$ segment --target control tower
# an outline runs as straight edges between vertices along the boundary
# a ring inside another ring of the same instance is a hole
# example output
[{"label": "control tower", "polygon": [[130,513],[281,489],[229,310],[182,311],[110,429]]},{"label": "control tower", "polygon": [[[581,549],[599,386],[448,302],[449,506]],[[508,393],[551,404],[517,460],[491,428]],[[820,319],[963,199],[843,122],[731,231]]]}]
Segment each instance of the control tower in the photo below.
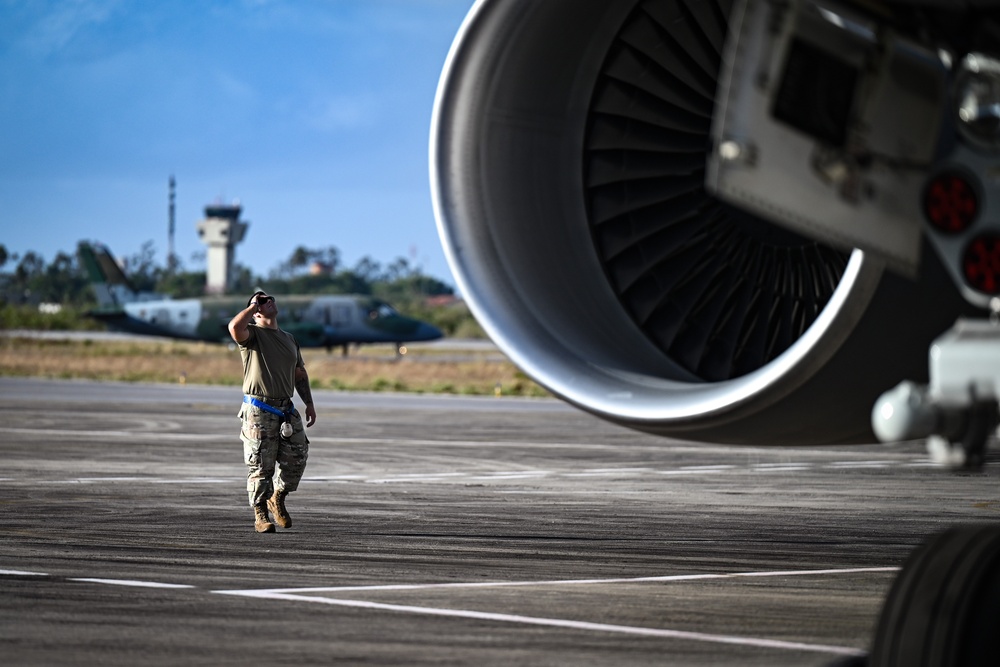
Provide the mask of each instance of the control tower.
[{"label": "control tower", "polygon": [[205,206],[205,219],[199,222],[197,227],[200,238],[208,247],[207,254],[207,269],[206,294],[221,294],[226,293],[233,279],[232,271],[235,246],[242,241],[249,223],[240,220],[241,206],[235,202],[231,205],[218,204]]}]

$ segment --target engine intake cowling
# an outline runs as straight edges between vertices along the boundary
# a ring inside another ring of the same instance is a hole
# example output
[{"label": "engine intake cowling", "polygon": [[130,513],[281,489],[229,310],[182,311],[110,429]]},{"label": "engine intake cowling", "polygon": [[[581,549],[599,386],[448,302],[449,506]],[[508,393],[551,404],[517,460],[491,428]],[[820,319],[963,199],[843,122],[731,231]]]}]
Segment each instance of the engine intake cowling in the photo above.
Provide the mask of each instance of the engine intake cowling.
[{"label": "engine intake cowling", "polygon": [[750,444],[799,444],[870,440],[870,409],[880,393],[903,378],[926,378],[928,343],[955,320],[963,303],[929,254],[917,283],[884,273],[881,264],[858,251],[844,253],[778,229],[769,222],[723,204],[705,191],[704,176],[716,81],[731,3],[722,0],[488,0],[477,3],[453,45],[438,92],[431,141],[432,188],[439,232],[459,288],[481,325],[516,365],[556,395],[602,418],[643,431],[687,439]]}]

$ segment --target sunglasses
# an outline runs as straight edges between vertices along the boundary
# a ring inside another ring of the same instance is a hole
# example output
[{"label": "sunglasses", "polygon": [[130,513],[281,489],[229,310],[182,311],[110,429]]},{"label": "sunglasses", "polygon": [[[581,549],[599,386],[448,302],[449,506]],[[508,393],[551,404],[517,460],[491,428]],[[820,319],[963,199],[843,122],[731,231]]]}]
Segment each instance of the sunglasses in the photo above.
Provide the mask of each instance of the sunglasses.
[{"label": "sunglasses", "polygon": [[262,296],[258,297],[255,303],[259,306],[275,301],[274,297],[270,296]]}]

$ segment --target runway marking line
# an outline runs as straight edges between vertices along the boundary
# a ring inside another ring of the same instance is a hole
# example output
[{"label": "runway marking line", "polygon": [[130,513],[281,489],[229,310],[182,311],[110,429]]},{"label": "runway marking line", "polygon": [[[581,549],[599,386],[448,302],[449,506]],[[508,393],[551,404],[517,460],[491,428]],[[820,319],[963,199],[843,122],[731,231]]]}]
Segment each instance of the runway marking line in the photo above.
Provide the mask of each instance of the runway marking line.
[{"label": "runway marking line", "polygon": [[[863,573],[896,572],[899,567],[870,567],[841,569],[801,570],[675,575],[623,578],[500,582],[479,582],[353,586],[280,589],[218,590],[210,593],[276,600],[317,603],[338,606],[427,615],[606,632],[777,649],[824,653],[847,656],[862,656],[866,653],[858,648],[790,641],[592,622],[456,609],[392,604],[314,596],[305,593],[505,587],[635,583],[654,583],[702,580],[771,577],[833,575]],[[66,578],[67,581],[134,587],[168,589],[193,589],[198,587],[192,585],[145,581],[96,578]],[[50,576],[46,573],[16,570],[0,570],[0,576]]]},{"label": "runway marking line", "polygon": [[180,584],[173,584],[157,582],[129,580],[106,579],[100,578],[69,578],[68,581],[124,586],[133,587],[176,589],[191,589],[196,587],[192,585]]},{"label": "runway marking line", "polygon": [[[445,472],[405,473],[382,476],[368,476],[357,474],[309,477],[302,480],[305,484],[350,482],[373,484],[402,483],[446,483],[456,481],[493,481],[498,482],[555,477],[568,479],[594,477],[610,477],[618,475],[695,476],[693,475],[783,473],[792,471],[829,470],[837,471],[890,468],[894,466],[912,468],[939,468],[939,465],[927,459],[918,459],[913,461],[895,462],[884,460],[860,461],[836,461],[825,463],[757,463],[743,467],[732,465],[704,465],[682,466],[672,469],[636,468],[596,468],[573,471],[534,470]],[[32,480],[32,484],[88,484],[111,483],[187,484],[230,484],[244,478],[205,477],[169,478],[130,476],[91,476],[54,480]],[[24,480],[6,476],[0,480],[16,482]],[[1000,464],[989,461],[986,465],[992,467]]]},{"label": "runway marking line", "polygon": [[123,431],[119,430],[113,431],[83,430],[53,429],[21,428],[4,427],[1,432],[12,434],[23,435],[36,435],[40,434],[55,435],[62,437],[85,438],[106,438],[110,437],[133,438],[137,436],[148,437],[158,439],[166,439],[196,441],[203,441],[207,439],[233,439],[229,435],[158,432],[137,430],[133,431]]},{"label": "runway marking line", "polygon": [[865,656],[866,652],[857,648],[723,635],[674,630],[619,625],[590,622],[453,609],[388,604],[362,601],[322,598],[284,594],[274,594],[262,597],[292,601],[306,601],[338,606],[438,616],[565,628],[570,629],[620,633],[652,637],[678,639],[777,649],[824,653],[847,656]]},{"label": "runway marking line", "polygon": [[525,479],[537,479],[551,475],[552,473],[548,471],[519,471],[517,472],[489,472],[470,476],[471,480],[492,481],[499,481]]},{"label": "runway marking line", "polygon": [[406,479],[410,478],[415,479],[463,476],[465,473],[458,472],[428,472],[426,473],[402,473],[394,476],[395,478],[402,479]]},{"label": "runway marking line", "polygon": [[739,645],[766,648],[824,653],[847,656],[863,656],[866,652],[857,648],[729,635],[623,625],[446,608],[391,604],[320,596],[315,593],[329,593],[511,587],[515,586],[528,587],[636,583],[654,583],[766,577],[811,576],[869,573],[897,572],[899,567],[870,567],[861,568],[696,574],[625,578],[500,582],[474,582],[353,586],[274,589],[216,590],[211,593],[264,599],[316,603],[328,605],[405,613],[534,625],[600,632],[611,632],[654,637]]}]

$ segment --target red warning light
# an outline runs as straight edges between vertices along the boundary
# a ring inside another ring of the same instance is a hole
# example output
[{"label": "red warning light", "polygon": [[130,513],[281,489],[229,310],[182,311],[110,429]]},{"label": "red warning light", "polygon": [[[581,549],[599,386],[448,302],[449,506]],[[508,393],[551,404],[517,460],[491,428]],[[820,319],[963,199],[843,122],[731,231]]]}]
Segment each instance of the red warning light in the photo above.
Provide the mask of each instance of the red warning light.
[{"label": "red warning light", "polygon": [[965,279],[973,288],[981,292],[992,295],[1000,294],[1000,236],[991,234],[977,236],[968,244],[963,255],[962,268]]},{"label": "red warning light", "polygon": [[976,192],[970,183],[963,177],[953,173],[939,175],[930,180],[924,191],[924,212],[933,227],[942,233],[953,234],[962,232],[969,228],[979,212],[978,199]]}]

